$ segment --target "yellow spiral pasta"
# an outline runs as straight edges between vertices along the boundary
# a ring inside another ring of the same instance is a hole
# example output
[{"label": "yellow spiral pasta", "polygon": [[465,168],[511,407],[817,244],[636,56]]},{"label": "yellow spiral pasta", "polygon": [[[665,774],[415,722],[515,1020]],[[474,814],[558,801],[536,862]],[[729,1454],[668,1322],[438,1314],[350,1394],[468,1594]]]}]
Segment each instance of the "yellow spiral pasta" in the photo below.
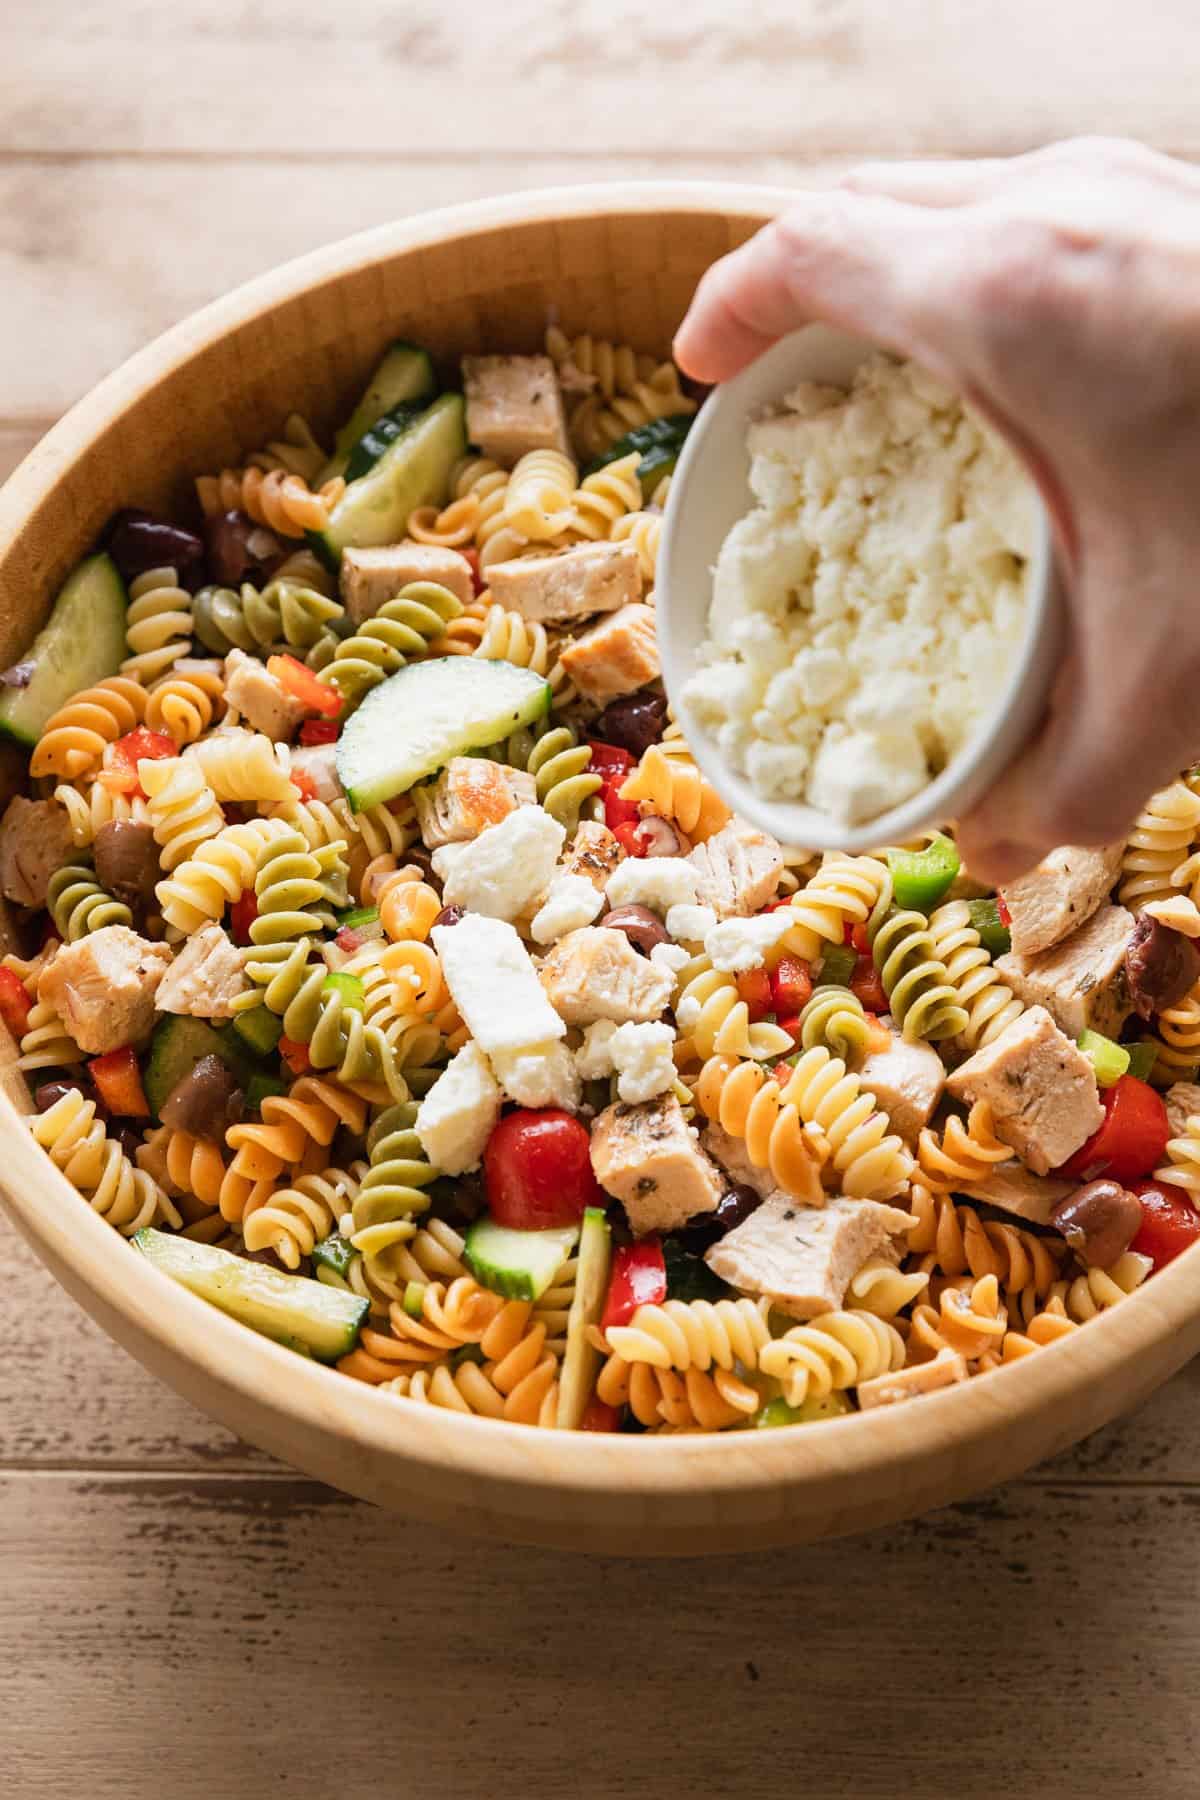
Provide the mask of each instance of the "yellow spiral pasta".
[{"label": "yellow spiral pasta", "polygon": [[694,843],[704,842],[722,828],[732,816],[730,809],[688,758],[665,753],[661,745],[651,745],[620,789],[620,797],[625,800],[640,803],[644,810],[674,821]]},{"label": "yellow spiral pasta", "polygon": [[462,610],[461,603],[449,589],[434,581],[413,581],[402,587],[394,598],[384,603],[374,615],[360,624],[353,635],[339,642],[328,665],[321,672],[320,679],[336,687],[346,701],[355,702],[412,658],[426,655],[430,645]]},{"label": "yellow spiral pasta", "polygon": [[1151,797],[1136,822],[1124,851],[1118,896],[1122,905],[1136,912],[1153,900],[1168,898],[1178,891],[1174,877],[1185,863],[1192,843],[1200,831],[1200,797],[1180,779]]},{"label": "yellow spiral pasta", "polygon": [[545,349],[565,383],[581,380],[608,399],[616,393],[631,394],[639,382],[651,379],[661,367],[652,356],[636,352],[631,346],[586,334],[570,338],[557,325],[551,325],[545,333]]},{"label": "yellow spiral pasta", "polygon": [[74,943],[89,933],[111,925],[131,926],[132,920],[131,908],[112,896],[96,882],[90,868],[77,865],[66,865],[53,873],[48,881],[46,904],[60,937],[66,942]]},{"label": "yellow spiral pasta", "polygon": [[992,961],[972,923],[966,901],[950,901],[935,910],[929,918],[929,932],[935,957],[945,966],[947,978],[968,1018],[961,1034],[967,1049],[973,1052],[987,1045],[1021,1015],[1024,1006],[993,968]]},{"label": "yellow spiral pasta", "polygon": [[76,694],[48,719],[29,762],[32,777],[53,776],[72,781],[98,765],[107,745],[143,723],[147,699],[146,690],[136,681],[118,674]]},{"label": "yellow spiral pasta", "polygon": [[69,1033],[55,1008],[48,1002],[39,1001],[30,1008],[21,1042],[17,1066],[26,1073],[42,1068],[70,1066],[83,1060],[83,1053]]},{"label": "yellow spiral pasta", "polygon": [[145,1142],[136,1153],[137,1165],[151,1175],[166,1192],[174,1196],[192,1196],[208,1209],[216,1209],[225,1173],[225,1162],[220,1147],[211,1140],[177,1129],[161,1126],[149,1134]]},{"label": "yellow spiral pasta", "polygon": [[265,734],[236,727],[214,732],[188,747],[184,760],[199,767],[218,801],[253,804],[263,806],[285,802],[296,803],[298,791],[288,776],[288,752]]},{"label": "yellow spiral pasta", "polygon": [[481,634],[472,654],[487,660],[503,660],[532,670],[546,679],[551,689],[553,706],[566,706],[575,696],[575,689],[552,648],[546,629],[541,623],[525,620],[520,613],[493,604],[488,611]]},{"label": "yellow spiral pasta", "polygon": [[1116,1305],[1141,1286],[1153,1270],[1151,1258],[1128,1249],[1108,1270],[1089,1269],[1068,1280],[1059,1281],[1049,1290],[1049,1299],[1060,1301],[1069,1318],[1079,1323],[1084,1323]]},{"label": "yellow spiral pasta", "polygon": [[[356,1252],[351,1254],[344,1276],[321,1264],[313,1270],[317,1279],[326,1284],[341,1287],[368,1300],[373,1314],[387,1314],[392,1301],[404,1299],[409,1282],[452,1282],[468,1272],[462,1258],[464,1239],[445,1221],[434,1218],[416,1228],[412,1236],[391,1246],[385,1268],[380,1258],[368,1260]],[[357,1180],[365,1171],[366,1165],[357,1163],[352,1166]]]},{"label": "yellow spiral pasta", "polygon": [[1200,1206],[1200,1115],[1191,1115],[1186,1120],[1184,1132],[1168,1141],[1166,1147],[1167,1162],[1155,1171],[1154,1179],[1168,1181],[1188,1194],[1193,1206]]},{"label": "yellow spiral pasta", "polygon": [[301,476],[310,483],[315,480],[328,459],[306,419],[294,411],[286,418],[281,438],[268,443],[264,449],[247,458],[248,464],[265,470],[284,469]]},{"label": "yellow spiral pasta", "polygon": [[934,947],[934,941],[925,916],[917,911],[896,909],[870,929],[873,959],[888,997],[890,1009],[906,1041],[939,1041],[959,1035],[968,1026],[968,1015]]},{"label": "yellow spiral pasta", "polygon": [[904,1366],[905,1342],[893,1325],[869,1311],[855,1308],[827,1312],[771,1341],[759,1352],[759,1372],[781,1382],[784,1401],[797,1408],[810,1398],[820,1399]]},{"label": "yellow spiral pasta", "polygon": [[166,923],[186,936],[221,918],[227,906],[234,904],[246,890],[253,890],[263,845],[286,834],[291,828],[281,820],[252,820],[222,827],[212,839],[197,846],[194,854],[175,867],[173,874],[157,884],[156,896]]},{"label": "yellow spiral pasta", "polygon": [[1166,1087],[1176,1082],[1191,1080],[1200,1066],[1200,982],[1187,995],[1173,1006],[1162,1009],[1156,1016],[1157,1052],[1152,1078],[1157,1085]]},{"label": "yellow spiral pasta", "polygon": [[572,405],[568,414],[568,428],[573,446],[581,457],[592,458],[601,455],[630,431],[662,418],[690,415],[696,411],[696,402],[682,392],[677,371],[672,363],[663,363],[646,378],[638,378],[626,392],[607,395],[602,391],[588,393]]},{"label": "yellow spiral pasta", "polygon": [[629,1363],[650,1363],[656,1367],[684,1372],[690,1368],[732,1370],[738,1361],[749,1370],[758,1366],[760,1352],[770,1339],[766,1300],[743,1299],[687,1302],[669,1299],[659,1304],[639,1306],[628,1325],[610,1327],[606,1334],[611,1350]]},{"label": "yellow spiral pasta", "polygon": [[129,588],[129,603],[126,615],[126,643],[130,654],[121,664],[120,673],[147,686],[170,670],[189,650],[192,633],[192,601],[190,593],[179,585],[174,567],[161,567],[150,570],[134,579]]},{"label": "yellow spiral pasta", "polygon": [[575,465],[558,450],[539,449],[528,452],[519,459],[513,470],[505,493],[503,517],[505,524],[530,542],[545,543],[560,537],[571,529],[575,517],[573,503],[578,477]]},{"label": "yellow spiral pasta", "polygon": [[638,508],[615,520],[610,535],[615,542],[630,542],[637,553],[640,573],[645,587],[652,590],[656,578],[658,557],[663,526],[663,514]]},{"label": "yellow spiral pasta", "polygon": [[331,1234],[339,1218],[350,1209],[366,1165],[359,1163],[347,1168],[330,1166],[316,1173],[299,1176],[294,1182],[279,1188],[245,1210],[242,1223],[245,1247],[249,1252],[271,1250],[287,1269],[297,1269],[302,1259],[311,1255],[317,1241]]},{"label": "yellow spiral pasta", "polygon": [[847,1289],[847,1303],[884,1319],[893,1320],[925,1292],[929,1283],[928,1274],[922,1270],[902,1270],[881,1254],[868,1259],[852,1277]]},{"label": "yellow spiral pasta", "polygon": [[920,1181],[913,1183],[908,1205],[917,1222],[908,1233],[908,1249],[919,1258],[922,1272],[940,1271],[953,1277],[968,1273],[975,1278],[993,1274],[1004,1289],[1031,1290],[1040,1299],[1046,1296],[1057,1279],[1066,1248],[1056,1240],[1038,1235],[1009,1220],[984,1220],[972,1207],[955,1204],[947,1191],[933,1192]]},{"label": "yellow spiral pasta", "polygon": [[602,467],[584,479],[574,493],[572,504],[572,517],[568,529],[573,539],[587,541],[612,540],[615,535],[614,527],[621,518],[638,510],[641,505],[641,490],[637,472],[640,461],[640,454],[635,451]]},{"label": "yellow spiral pasta", "polygon": [[995,1136],[990,1105],[981,1100],[971,1107],[966,1127],[958,1116],[950,1116],[940,1138],[929,1126],[922,1129],[918,1142],[918,1157],[921,1179],[934,1195],[985,1180],[996,1166],[1012,1158],[1014,1151]]},{"label": "yellow spiral pasta", "polygon": [[748,1005],[740,996],[734,975],[715,970],[709,957],[702,953],[690,959],[679,972],[674,1004],[681,1045],[679,1049],[680,1061],[716,1056],[766,1058],[789,1054],[793,1046],[791,1036],[778,1026],[765,1021],[751,1024]]},{"label": "yellow spiral pasta", "polygon": [[960,1287],[948,1285],[942,1289],[937,1303],[914,1306],[908,1340],[908,1361],[915,1362],[932,1360],[943,1349],[953,1350],[972,1362],[999,1349],[1006,1331],[1008,1315],[997,1276],[989,1274]]},{"label": "yellow spiral pasta", "polygon": [[177,662],[171,672],[154,683],[147,696],[145,722],[148,729],[170,735],[180,746],[193,743],[215,723],[219,723],[225,714],[224,679],[220,663],[216,661],[184,658]]},{"label": "yellow spiral pasta", "polygon": [[146,801],[142,796],[121,794],[100,782],[93,782],[83,789],[62,783],[54,789],[54,798],[66,811],[74,843],[79,849],[90,845],[101,828],[113,822],[149,823],[149,813]]},{"label": "yellow spiral pasta", "polygon": [[252,464],[240,469],[224,469],[219,475],[198,477],[194,485],[205,518],[235,509],[283,537],[300,538],[308,531],[323,532],[328,525],[330,513],[345,491],[346,483],[338,476],[314,492],[304,477],[281,467],[266,471]]},{"label": "yellow spiral pasta", "polygon": [[161,1219],[177,1229],[183,1221],[172,1203],[148,1174],[134,1168],[117,1141],[107,1136],[103,1123],[97,1118],[95,1102],[86,1098],[76,1089],[69,1089],[44,1113],[28,1120],[35,1140],[91,1207],[123,1236],[130,1236]]},{"label": "yellow spiral pasta", "polygon": [[883,915],[891,901],[892,879],[887,864],[877,858],[831,855],[824,861],[811,880],[791,897],[791,926],[779,949],[779,954],[791,954],[811,963],[817,960],[827,945],[842,946],[846,925],[864,924]]},{"label": "yellow spiral pasta", "polygon": [[609,1357],[597,1377],[596,1398],[614,1407],[628,1406],[633,1417],[648,1429],[668,1429],[678,1431],[717,1431],[743,1424],[763,1403],[759,1390],[735,1374],[719,1367],[710,1372],[693,1367],[683,1372],[659,1368],[646,1362],[630,1363],[615,1354]]},{"label": "yellow spiral pasta", "polygon": [[420,542],[458,548],[472,543],[478,551],[481,568],[520,553],[529,540],[505,521],[505,503],[510,479],[509,472],[490,458],[469,454],[455,467],[451,482],[452,501],[440,511],[432,507],[421,508],[410,515],[407,528],[409,536]]},{"label": "yellow spiral pasta", "polygon": [[213,789],[207,782],[205,764],[185,757],[154,760],[142,759],[138,764],[138,777],[147,796],[149,815],[164,872],[169,873],[197,852],[201,845],[216,837],[224,829],[224,820]]}]

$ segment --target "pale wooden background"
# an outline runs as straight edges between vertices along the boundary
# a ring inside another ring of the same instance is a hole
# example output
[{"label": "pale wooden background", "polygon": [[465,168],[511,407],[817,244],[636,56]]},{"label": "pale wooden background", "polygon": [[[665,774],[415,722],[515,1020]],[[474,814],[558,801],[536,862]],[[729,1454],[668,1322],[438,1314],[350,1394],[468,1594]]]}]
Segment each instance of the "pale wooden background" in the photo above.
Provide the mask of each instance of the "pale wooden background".
[{"label": "pale wooden background", "polygon": [[[0,1223],[6,1295],[0,1322],[0,1790],[15,1800],[138,1800],[422,1794],[424,1800],[476,1800],[517,1787],[554,1799],[806,1793],[813,1800],[936,1795],[961,1787],[1092,1800],[1195,1791],[1195,1685],[1200,1672],[1200,1368],[1184,1372],[1140,1414],[1004,1491],[885,1534],[788,1554],[657,1566],[518,1551],[413,1527],[302,1480],[195,1414],[102,1337]],[[148,337],[235,282],[322,241],[412,210],[523,186],[667,173],[796,182],[865,154],[1000,154],[1076,131],[1130,132],[1184,155],[1200,151],[1195,92],[1200,26],[1195,0],[742,0],[688,0],[674,6],[553,0],[4,0],[0,32],[0,471],[6,471],[71,401]]]}]

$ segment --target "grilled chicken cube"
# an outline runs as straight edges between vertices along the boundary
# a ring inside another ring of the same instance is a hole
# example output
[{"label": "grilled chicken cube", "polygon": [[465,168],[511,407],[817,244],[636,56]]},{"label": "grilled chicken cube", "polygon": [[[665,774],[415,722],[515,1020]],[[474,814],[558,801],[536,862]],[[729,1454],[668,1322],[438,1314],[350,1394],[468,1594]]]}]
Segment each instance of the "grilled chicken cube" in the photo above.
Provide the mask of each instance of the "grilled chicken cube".
[{"label": "grilled chicken cube", "polygon": [[959,1352],[944,1347],[933,1359],[878,1376],[859,1383],[855,1391],[860,1409],[866,1410],[907,1401],[966,1380],[969,1373],[966,1361]]},{"label": "grilled chicken cube", "polygon": [[340,592],[351,622],[357,625],[374,616],[385,603],[395,598],[402,588],[413,582],[433,581],[447,588],[465,607],[475,595],[470,563],[456,549],[404,540],[396,544],[365,548],[348,547],[343,553],[340,571]]},{"label": "grilled chicken cube", "polygon": [[603,894],[610,875],[625,858],[625,852],[618,839],[604,824],[592,821],[582,821],[578,827],[573,839],[566,849],[560,868],[560,873],[585,877]]},{"label": "grilled chicken cube", "polygon": [[483,757],[454,757],[433,782],[415,787],[411,794],[423,842],[431,850],[449,843],[470,840],[515,812],[519,803],[510,777],[519,773]]},{"label": "grilled chicken cube", "polygon": [[466,427],[468,441],[503,466],[510,468],[528,451],[548,448],[570,454],[564,407],[554,364],[546,355],[468,355],[461,359],[466,402]]},{"label": "grilled chicken cube", "polygon": [[977,1181],[966,1181],[956,1185],[956,1194],[991,1206],[1039,1226],[1050,1227],[1054,1208],[1073,1191],[1078,1183],[1060,1178],[1035,1174],[1017,1160],[994,1166],[985,1177]]},{"label": "grilled chicken cube", "polygon": [[692,851],[688,859],[697,872],[697,902],[711,908],[719,919],[756,914],[775,894],[784,865],[781,846],[771,835],[735,816],[724,827]]},{"label": "grilled chicken cube", "polygon": [[661,671],[657,642],[654,608],[635,601],[602,618],[572,642],[563,642],[559,652],[562,667],[584,697],[599,705],[632,693],[658,677]]},{"label": "grilled chicken cube", "polygon": [[886,1250],[893,1237],[907,1230],[911,1216],[893,1206],[874,1201],[835,1197],[822,1207],[805,1207],[783,1191],[775,1191],[741,1224],[735,1227],[707,1251],[705,1260],[715,1274],[744,1292],[766,1295],[773,1304],[797,1319],[811,1318],[841,1307],[851,1278],[870,1255]]},{"label": "grilled chicken cube", "polygon": [[1085,1028],[1116,1038],[1134,1006],[1125,967],[1125,952],[1136,921],[1124,908],[1104,903],[1077,931],[1037,955],[1024,955],[1014,951],[997,958],[996,969],[1019,999],[1030,1005],[1043,1005],[1063,1032],[1075,1039]]},{"label": "grilled chicken cube", "polygon": [[1078,930],[1094,913],[1111,890],[1120,871],[1125,846],[1123,841],[1100,847],[1062,846],[1050,852],[1033,870],[1005,887],[1004,898],[1011,920],[1011,950],[1022,956],[1036,955]]},{"label": "grilled chicken cube", "polygon": [[908,1042],[893,1032],[888,1049],[869,1053],[857,1072],[863,1087],[870,1091],[887,1114],[894,1129],[911,1142],[930,1119],[945,1087],[946,1071],[939,1054],[924,1041]]},{"label": "grilled chicken cube", "polygon": [[1033,1006],[951,1074],[947,1082],[948,1092],[973,1104],[981,1100],[990,1104],[997,1138],[1011,1147],[1034,1173],[1043,1175],[1063,1164],[1098,1129],[1104,1118],[1090,1061],[1060,1029],[1044,1006]]},{"label": "grilled chicken cube", "polygon": [[686,1122],[676,1096],[667,1094],[636,1105],[617,1103],[600,1114],[591,1127],[591,1161],[598,1183],[623,1204],[635,1235],[677,1229],[696,1216],[714,1211],[726,1185]]},{"label": "grilled chicken cube", "polygon": [[589,925],[563,936],[542,962],[541,982],[557,1014],[569,1024],[586,1025],[604,1018],[620,1023],[646,1023],[658,1018],[670,1001],[673,988],[672,974],[640,954],[622,932]]},{"label": "grilled chicken cube", "polygon": [[98,929],[74,943],[61,945],[38,979],[38,999],[53,1007],[81,1048],[91,1056],[147,1040],[155,1022],[156,994],[173,957],[167,945],[153,943],[125,926],[113,925]]},{"label": "grilled chicken cube", "polygon": [[289,694],[277,677],[256,657],[234,647],[226,657],[224,664],[225,696],[232,715],[241,714],[250,726],[278,742],[290,742],[307,712],[304,702]]},{"label": "grilled chicken cube", "polygon": [[638,555],[632,543],[601,543],[581,545],[563,553],[489,564],[487,578],[493,599],[508,610],[519,612],[527,620],[544,623],[577,619],[594,613],[611,612],[642,597]]},{"label": "grilled chicken cube", "polygon": [[217,1019],[233,1017],[235,1000],[251,986],[245,972],[246,951],[233,944],[219,925],[212,923],[205,926],[188,938],[164,976],[158,989],[156,1003],[158,1011]]}]

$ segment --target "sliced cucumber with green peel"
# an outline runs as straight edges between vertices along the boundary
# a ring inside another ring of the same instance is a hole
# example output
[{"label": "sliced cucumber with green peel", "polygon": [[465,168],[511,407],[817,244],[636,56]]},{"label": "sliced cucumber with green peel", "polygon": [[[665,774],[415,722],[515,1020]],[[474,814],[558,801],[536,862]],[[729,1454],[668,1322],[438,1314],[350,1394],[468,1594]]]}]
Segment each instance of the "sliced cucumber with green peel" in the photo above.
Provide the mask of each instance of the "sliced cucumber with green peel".
[{"label": "sliced cucumber with green peel", "polygon": [[408,791],[419,781],[438,772],[451,758],[494,743],[549,713],[551,694],[548,683],[533,671],[505,662],[468,657],[445,657],[407,665],[372,690],[344,727],[336,748],[336,769],[354,811],[362,811]]},{"label": "sliced cucumber with green peel", "polygon": [[153,1115],[157,1118],[174,1088],[204,1056],[215,1055],[225,1064],[245,1088],[255,1073],[255,1063],[246,1046],[231,1029],[218,1030],[201,1019],[185,1015],[165,1014],[160,1017],[151,1040],[144,1073],[144,1091]]},{"label": "sliced cucumber with green peel", "polygon": [[396,440],[406,433],[425,409],[422,405],[402,403],[381,416],[359,439],[352,450],[343,473],[347,483],[355,481],[370,471]]},{"label": "sliced cucumber with green peel", "polygon": [[320,474],[320,484],[345,472],[352,453],[367,431],[401,404],[416,406],[427,405],[436,394],[436,380],[432,362],[427,352],[399,339],[391,345],[374,371],[366,389],[350,417],[336,434],[333,457]]},{"label": "sliced cucumber with green peel", "polygon": [[580,1237],[579,1228],[575,1226],[542,1230],[518,1230],[501,1226],[487,1214],[468,1227],[463,1255],[466,1264],[480,1284],[509,1299],[536,1301],[550,1286]]},{"label": "sliced cucumber with green peel", "polygon": [[589,1207],[585,1212],[581,1232],[575,1290],[568,1318],[565,1351],[560,1376],[556,1423],[560,1429],[578,1429],[591,1396],[602,1357],[589,1341],[588,1326],[599,1323],[607,1294],[612,1257],[611,1230],[603,1210]]},{"label": "sliced cucumber with green peel", "polygon": [[0,703],[0,733],[30,747],[36,744],[49,717],[81,690],[117,673],[126,653],[126,589],[114,563],[107,554],[94,555],[78,565],[60,591],[50,617],[16,667],[29,673],[25,685],[4,687]]},{"label": "sliced cucumber with green peel", "polygon": [[325,531],[306,533],[314,550],[336,571],[344,548],[389,545],[404,539],[409,514],[420,506],[443,503],[449,492],[452,471],[466,451],[465,404],[461,394],[446,394],[416,416],[412,424],[393,441],[367,473],[349,484],[331,514]]},{"label": "sliced cucumber with green peel", "polygon": [[312,1259],[319,1280],[324,1270],[330,1278],[345,1282],[357,1253],[350,1241],[339,1233],[334,1233],[314,1244]]},{"label": "sliced cucumber with green peel", "polygon": [[323,1362],[333,1362],[353,1349],[368,1311],[368,1301],[342,1289],[256,1263],[213,1246],[147,1228],[139,1231],[131,1241],[157,1269],[253,1330]]},{"label": "sliced cucumber with green peel", "polygon": [[684,441],[694,421],[695,414],[688,413],[657,419],[630,431],[589,464],[582,474],[586,476],[636,451],[641,458],[637,472],[644,502],[649,501],[655,489],[662,480],[673,472]]},{"label": "sliced cucumber with green peel", "polygon": [[265,1004],[256,1006],[235,1016],[228,1028],[246,1047],[251,1054],[261,1057],[269,1056],[275,1051],[282,1033],[282,1022]]}]

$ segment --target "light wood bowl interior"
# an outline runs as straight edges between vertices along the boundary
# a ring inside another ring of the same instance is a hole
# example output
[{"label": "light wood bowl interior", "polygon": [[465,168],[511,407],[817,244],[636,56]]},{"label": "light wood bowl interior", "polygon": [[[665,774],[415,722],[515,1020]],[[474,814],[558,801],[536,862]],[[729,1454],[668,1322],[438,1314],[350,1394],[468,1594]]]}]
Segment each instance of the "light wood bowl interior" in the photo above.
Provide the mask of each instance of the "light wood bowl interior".
[{"label": "light wood bowl interior", "polygon": [[[756,1548],[864,1529],[947,1502],[1014,1475],[1137,1403],[1200,1348],[1200,1248],[1193,1249],[1126,1302],[1063,1343],[986,1377],[911,1405],[806,1427],[722,1436],[655,1439],[546,1433],[399,1403],[271,1344],[166,1281],[95,1216],[34,1144],[19,1114],[26,1097],[7,1043],[0,1073],[0,1191],[12,1220],[75,1299],[149,1369],[226,1426],[308,1473],[386,1507],[504,1538],[593,1551],[678,1555]],[[410,336],[449,360],[464,350],[537,348],[548,319],[664,351],[699,276],[712,260],[749,235],[780,201],[772,191],[670,183],[555,190],[423,216],[338,244],[249,285],[169,333],[105,381],[52,431],[0,492],[0,665],[13,661],[43,620],[59,582],[120,505],[190,506],[190,475],[221,466],[269,437],[293,409],[327,432],[389,337]]]}]

